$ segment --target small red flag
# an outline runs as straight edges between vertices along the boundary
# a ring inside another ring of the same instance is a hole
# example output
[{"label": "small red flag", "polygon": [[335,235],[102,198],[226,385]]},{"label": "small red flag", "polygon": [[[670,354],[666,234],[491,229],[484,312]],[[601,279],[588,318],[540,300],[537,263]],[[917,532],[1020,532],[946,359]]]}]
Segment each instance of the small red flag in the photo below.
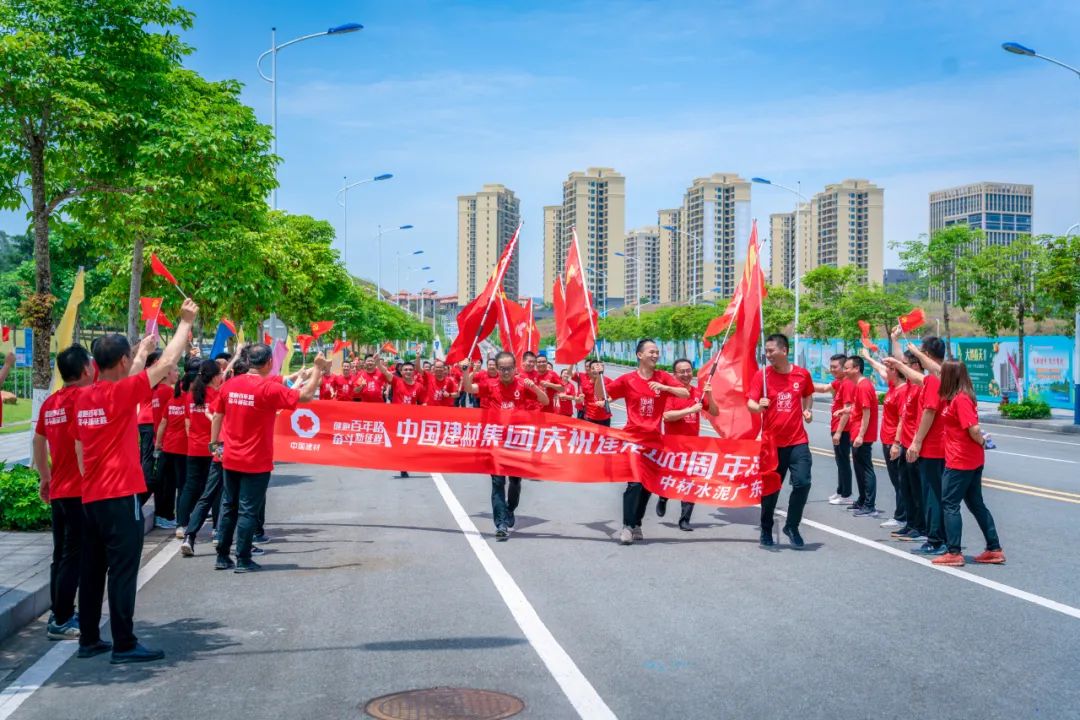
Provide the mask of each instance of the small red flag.
[{"label": "small red flag", "polygon": [[299,344],[302,353],[306,354],[315,338],[311,335],[303,334],[299,334],[296,339]]},{"label": "small red flag", "polygon": [[177,280],[156,255],[156,253],[151,253],[151,269],[153,273],[162,277],[175,286],[177,284]]},{"label": "small red flag", "polygon": [[142,321],[153,320],[159,316],[162,302],[162,298],[159,297],[155,298],[140,297],[141,317]]},{"label": "small red flag", "polygon": [[263,338],[263,343],[269,346],[273,345],[273,339],[271,335],[267,333],[264,333]]},{"label": "small red flag", "polygon": [[6,325],[2,327],[2,342],[8,342],[11,337],[11,332],[12,328]]},{"label": "small red flag", "polygon": [[169,320],[163,312],[159,312],[157,319],[157,323],[161,326],[166,328],[173,329],[174,326]]},{"label": "small red flag", "polygon": [[322,335],[333,329],[334,325],[334,321],[317,321],[310,324],[312,335],[317,339]]},{"label": "small red flag", "polygon": [[909,332],[922,326],[926,320],[924,312],[922,308],[915,308],[907,314],[899,317],[899,323],[902,331]]},{"label": "small red flag", "polygon": [[858,323],[861,333],[861,337],[860,341],[863,347],[873,352],[879,352],[879,347],[870,340],[870,332],[871,328],[869,323],[864,320],[859,320]]},{"label": "small red flag", "polygon": [[331,354],[335,354],[341,351],[347,347],[347,341],[341,339],[337,339],[334,343]]},{"label": "small red flag", "polygon": [[387,340],[381,348],[382,352],[390,354],[396,354],[397,351],[395,346]]}]

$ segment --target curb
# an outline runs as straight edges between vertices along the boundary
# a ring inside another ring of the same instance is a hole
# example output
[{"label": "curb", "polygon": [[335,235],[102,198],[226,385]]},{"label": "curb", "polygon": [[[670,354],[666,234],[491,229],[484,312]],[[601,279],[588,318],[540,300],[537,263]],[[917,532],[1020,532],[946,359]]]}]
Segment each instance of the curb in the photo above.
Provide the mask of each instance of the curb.
[{"label": "curb", "polygon": [[[50,581],[50,572],[51,556],[48,556],[33,575],[8,591],[8,596],[17,595],[16,599],[5,599],[0,607],[0,644],[37,618],[49,611],[51,604]],[[153,503],[151,499],[143,508],[144,536],[153,530],[155,517]]]},{"label": "curb", "polygon": [[1051,420],[1016,420],[1003,418],[999,415],[988,415],[982,420],[982,424],[996,426],[1035,429],[1063,434],[1080,434],[1080,426],[1067,422]]}]

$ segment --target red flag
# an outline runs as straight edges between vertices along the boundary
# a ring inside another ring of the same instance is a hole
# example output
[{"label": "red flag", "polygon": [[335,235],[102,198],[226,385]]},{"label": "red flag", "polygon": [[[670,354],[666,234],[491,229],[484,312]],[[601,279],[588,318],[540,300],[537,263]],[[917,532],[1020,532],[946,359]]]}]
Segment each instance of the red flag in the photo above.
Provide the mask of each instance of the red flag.
[{"label": "red flag", "polygon": [[11,333],[12,327],[4,325],[6,326],[2,326],[2,342],[8,342],[11,337]]},{"label": "red flag", "polygon": [[531,319],[531,313],[519,304],[511,300],[501,293],[497,301],[498,305],[498,326],[503,349],[514,354],[519,361],[525,352],[531,350],[535,352],[529,345],[529,326]]},{"label": "red flag", "polygon": [[140,297],[141,315],[141,319],[145,321],[158,318],[162,302],[162,298],[159,297],[155,298]]},{"label": "red flag", "polygon": [[165,266],[156,255],[156,253],[151,253],[151,269],[153,273],[164,278],[173,285],[177,285],[177,280]]},{"label": "red flag", "polygon": [[520,225],[505,248],[484,289],[457,314],[458,332],[446,354],[445,361],[448,365],[455,364],[465,359],[480,360],[479,342],[491,334],[497,323],[499,313],[495,301],[502,289],[502,281],[511,262],[519,238]]},{"label": "red flag", "polygon": [[526,317],[525,349],[534,353],[539,352],[539,347],[540,335],[535,323],[532,298],[528,298],[523,307]]},{"label": "red flag", "polygon": [[382,352],[390,354],[396,354],[397,350],[395,346],[388,341],[383,344],[381,348]]},{"label": "red flag", "polygon": [[263,342],[265,345],[272,346],[273,344],[273,339],[271,335],[267,333],[264,333],[263,338]]},{"label": "red flag", "polygon": [[335,354],[340,351],[344,350],[347,346],[347,341],[341,339],[337,339],[334,343],[331,354]]},{"label": "red flag", "polygon": [[576,228],[571,228],[573,241],[568,250],[565,268],[565,286],[563,290],[562,307],[563,312],[554,318],[557,330],[556,363],[573,364],[586,358],[593,349],[596,338],[596,326],[598,319],[584,277],[584,268],[580,260]]},{"label": "red flag", "polygon": [[870,334],[871,326],[866,320],[858,320],[858,324],[861,332],[861,337],[860,341],[863,347],[873,352],[879,352],[879,347],[871,341]]},{"label": "red flag", "polygon": [[915,308],[907,314],[899,317],[899,323],[903,332],[909,332],[922,326],[926,322],[924,310],[920,308]]},{"label": "red flag", "polygon": [[223,317],[220,322],[225,325],[235,336],[236,334],[236,329],[234,323],[228,319]]},{"label": "red flag", "polygon": [[[563,284],[561,276],[555,279],[553,286],[553,303],[554,317],[559,318],[565,316],[565,306]],[[565,334],[562,327],[556,322],[556,349],[563,344]]]},{"label": "red flag", "polygon": [[322,335],[334,328],[334,321],[317,321],[310,324],[312,334],[316,340]]},{"label": "red flag", "polygon": [[161,326],[170,329],[174,329],[174,326],[169,320],[163,312],[159,312],[157,319],[157,323]]},{"label": "red flag", "polygon": [[301,350],[302,354],[306,354],[309,350],[310,346],[314,340],[314,336],[305,334],[298,334],[296,338]]}]

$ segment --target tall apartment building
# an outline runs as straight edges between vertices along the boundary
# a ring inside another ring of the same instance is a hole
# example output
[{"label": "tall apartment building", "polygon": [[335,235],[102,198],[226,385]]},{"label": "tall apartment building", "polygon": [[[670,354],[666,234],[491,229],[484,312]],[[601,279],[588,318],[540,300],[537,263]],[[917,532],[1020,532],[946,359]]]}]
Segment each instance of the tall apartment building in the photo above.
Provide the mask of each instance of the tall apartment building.
[{"label": "tall apartment building", "polygon": [[[500,184],[485,184],[481,191],[473,195],[458,196],[458,301],[463,305],[475,298],[484,287],[502,252],[510,241],[520,222],[520,202],[511,190]],[[508,297],[517,297],[519,288],[519,251],[514,254],[503,280],[503,286]]]},{"label": "tall apartment building", "polygon": [[930,220],[930,233],[955,224],[964,224],[983,231],[989,244],[1010,245],[1018,236],[1032,233],[1033,201],[1033,185],[1011,183],[981,182],[932,192],[929,198]]},{"label": "tall apartment building", "polygon": [[[590,168],[583,172],[571,172],[563,185],[563,200],[558,217],[558,233],[552,233],[552,241],[548,243],[547,222],[548,214],[545,210],[545,257],[551,256],[550,262],[555,274],[559,273],[572,237],[572,229],[576,227],[582,261],[587,268],[586,279],[598,308],[619,306],[626,296],[624,271],[622,258],[615,256],[616,252],[624,252],[625,238],[625,178],[610,168]],[[550,294],[550,283],[545,292]],[[552,210],[553,226],[555,214]]]},{"label": "tall apartment building", "polygon": [[545,303],[550,305],[553,301],[553,290],[555,279],[563,275],[566,256],[566,248],[563,242],[562,219],[562,205],[555,205],[543,207],[543,240],[544,274],[543,298]]},{"label": "tall apartment building", "polygon": [[625,302],[627,306],[635,304],[639,301],[645,304],[660,302],[660,269],[661,265],[659,228],[652,225],[630,231],[627,235],[625,243],[625,275],[626,297]]},{"label": "tall apartment building", "polygon": [[659,299],[660,303],[674,303],[684,297],[683,292],[685,285],[685,268],[679,259],[682,257],[684,241],[681,224],[682,208],[658,210]]},{"label": "tall apartment building", "polygon": [[803,202],[799,207],[798,218],[802,223],[797,237],[796,232],[796,212],[770,214],[770,284],[794,289],[796,273],[796,255],[797,239],[802,248],[802,255],[798,264],[800,273],[814,266],[810,251],[811,243],[810,205]]},{"label": "tall apartment building", "polygon": [[824,191],[814,195],[810,205],[811,243],[808,249],[812,262],[801,269],[805,272],[821,265],[840,267],[853,265],[862,270],[867,281],[882,284],[884,273],[883,189],[864,179],[847,179],[840,183],[827,185]]}]

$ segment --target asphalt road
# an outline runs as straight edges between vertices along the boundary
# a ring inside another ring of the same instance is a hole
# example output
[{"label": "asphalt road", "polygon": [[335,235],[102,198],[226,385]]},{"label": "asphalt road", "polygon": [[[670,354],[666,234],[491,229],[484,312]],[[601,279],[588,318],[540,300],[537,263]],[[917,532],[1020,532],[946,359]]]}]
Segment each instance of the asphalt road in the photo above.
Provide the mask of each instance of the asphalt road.
[{"label": "asphalt road", "polygon": [[[945,572],[909,558],[907,545],[890,541],[878,521],[853,518],[824,500],[835,488],[836,472],[826,431],[813,425],[814,481],[803,532],[807,549],[758,547],[758,509],[695,508],[695,533],[680,532],[669,517],[646,516],[646,543],[622,548],[609,537],[619,526],[622,484],[579,486],[554,482],[526,482],[516,530],[506,544],[493,541],[487,476],[392,478],[389,472],[281,465],[272,484],[268,521],[272,537],[261,574],[239,575],[212,571],[213,553],[203,544],[193,560],[176,556],[176,543],[157,530],[147,548],[148,567],[161,566],[139,593],[136,628],[144,643],[167,650],[165,662],[141,667],[111,667],[105,658],[66,661],[9,716],[0,696],[0,719],[195,717],[356,718],[367,699],[400,690],[441,686],[485,688],[517,695],[527,704],[521,718],[924,718],[1080,718],[1080,562],[1069,541],[1080,510],[1080,444],[1064,436],[1001,428],[988,459],[986,500],[996,519],[1009,564]],[[8,686],[49,649],[40,622],[0,647],[0,674]],[[965,514],[965,546],[969,556],[982,550],[977,528]],[[884,468],[878,468],[879,485],[889,487]],[[893,506],[883,491],[881,508]]]}]

